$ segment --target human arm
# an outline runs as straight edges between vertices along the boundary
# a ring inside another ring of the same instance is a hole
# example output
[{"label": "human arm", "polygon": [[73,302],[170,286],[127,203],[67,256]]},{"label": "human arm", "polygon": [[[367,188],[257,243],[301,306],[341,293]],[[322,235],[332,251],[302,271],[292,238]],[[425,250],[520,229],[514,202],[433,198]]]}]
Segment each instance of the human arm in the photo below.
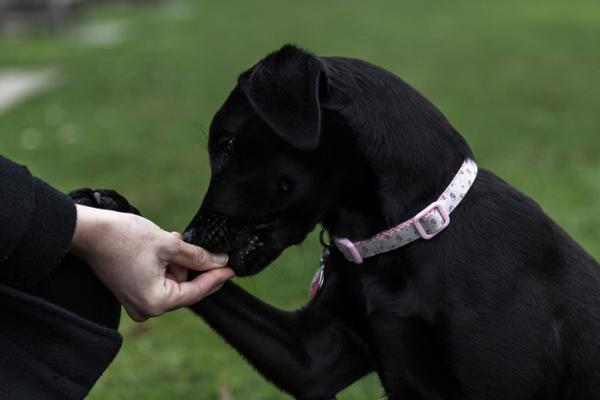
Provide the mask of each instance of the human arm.
[{"label": "human arm", "polygon": [[[75,205],[72,199],[32,175],[26,167],[0,157],[0,274],[0,284],[32,293],[61,262],[69,250],[85,261],[99,278],[115,295],[133,318],[140,321],[183,305],[194,303],[218,288],[224,281],[232,276],[232,271],[227,268],[214,269],[227,261],[212,263],[208,253],[199,248],[183,243],[178,236],[164,231],[146,219],[133,215]],[[184,283],[187,277],[187,268],[201,271],[210,270],[189,283]]]},{"label": "human arm", "polygon": [[[96,275],[116,296],[134,320],[142,321],[151,316],[156,316],[176,308],[196,303],[220,288],[224,282],[233,276],[233,272],[228,268],[222,268],[227,262],[226,256],[211,254],[199,247],[183,242],[179,234],[166,232],[145,218],[135,215],[77,205],[77,222],[71,246],[72,253],[85,260]],[[205,271],[192,280],[187,282],[188,270]]]},{"label": "human arm", "polygon": [[31,291],[37,287],[62,260],[69,248],[76,221],[76,209],[71,199],[40,180],[32,176],[28,169],[5,158],[0,156],[0,284],[20,290]]}]

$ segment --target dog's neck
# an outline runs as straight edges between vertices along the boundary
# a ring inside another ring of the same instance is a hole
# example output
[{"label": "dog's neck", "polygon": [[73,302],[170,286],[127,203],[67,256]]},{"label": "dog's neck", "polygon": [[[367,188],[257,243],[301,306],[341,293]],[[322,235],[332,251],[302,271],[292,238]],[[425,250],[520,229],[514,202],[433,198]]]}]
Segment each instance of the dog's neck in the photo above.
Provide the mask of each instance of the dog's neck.
[{"label": "dog's neck", "polygon": [[324,226],[332,236],[341,237],[346,237],[354,241],[367,239],[378,233],[386,230],[412,217],[432,202],[436,200],[454,176],[467,156],[463,152],[455,151],[447,154],[436,161],[424,158],[421,163],[403,163],[399,156],[393,164],[396,168],[383,171],[355,171],[349,174],[353,177],[352,189],[342,196],[343,200],[329,211],[322,222]]},{"label": "dog's neck", "polygon": [[333,236],[347,238],[354,241],[368,238],[410,218],[437,199],[465,160],[473,157],[467,143],[438,110],[414,89],[392,74],[375,66],[354,59],[327,59],[330,82],[329,101],[331,110],[341,122],[333,131],[339,154],[344,154],[343,166],[349,179],[344,183],[339,202],[328,211],[323,223]]}]

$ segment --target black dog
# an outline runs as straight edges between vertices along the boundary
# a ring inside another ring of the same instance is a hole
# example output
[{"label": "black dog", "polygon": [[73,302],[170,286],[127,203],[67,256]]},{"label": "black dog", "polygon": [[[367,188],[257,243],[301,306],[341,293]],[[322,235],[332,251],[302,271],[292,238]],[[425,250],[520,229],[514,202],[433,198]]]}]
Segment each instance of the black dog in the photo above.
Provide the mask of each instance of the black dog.
[{"label": "black dog", "polygon": [[[419,240],[399,249],[366,259],[361,266],[350,262],[334,247],[326,260],[324,285],[315,298],[297,312],[285,312],[269,306],[231,283],[191,309],[201,316],[271,382],[298,399],[327,399],[369,372],[377,371],[389,399],[600,399],[600,270],[597,263],[532,201],[487,170],[480,170],[468,194],[452,215],[452,223],[432,240]],[[184,238],[211,251],[229,253],[231,266],[239,276],[257,273],[291,245],[298,243],[320,222],[331,236],[362,240],[409,219],[438,198],[471,153],[467,144],[437,109],[411,87],[387,71],[357,59],[316,56],[287,45],[242,74],[237,85],[211,123],[209,143],[212,179],[201,208],[187,230]]]}]

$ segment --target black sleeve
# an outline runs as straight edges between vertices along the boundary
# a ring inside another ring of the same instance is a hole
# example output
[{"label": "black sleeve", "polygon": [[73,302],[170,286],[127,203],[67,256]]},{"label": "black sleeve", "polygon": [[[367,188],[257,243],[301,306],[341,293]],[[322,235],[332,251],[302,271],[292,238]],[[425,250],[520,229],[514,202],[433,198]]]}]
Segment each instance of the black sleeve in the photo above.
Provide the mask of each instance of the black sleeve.
[{"label": "black sleeve", "polygon": [[0,283],[19,289],[28,290],[35,288],[63,258],[67,252],[73,235],[76,219],[76,209],[71,199],[40,180],[32,176],[27,168],[0,156]]}]

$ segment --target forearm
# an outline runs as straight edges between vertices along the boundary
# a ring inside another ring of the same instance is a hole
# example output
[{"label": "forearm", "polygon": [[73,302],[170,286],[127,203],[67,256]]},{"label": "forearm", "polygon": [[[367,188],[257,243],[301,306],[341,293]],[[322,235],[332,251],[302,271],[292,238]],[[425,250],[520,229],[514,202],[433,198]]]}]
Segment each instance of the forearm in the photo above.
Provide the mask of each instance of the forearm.
[{"label": "forearm", "polygon": [[0,222],[2,231],[0,243],[0,282],[22,290],[31,290],[37,286],[63,258],[68,250],[73,233],[76,219],[76,211],[71,199],[40,180],[31,176],[27,169],[0,157],[0,184],[4,191],[2,196],[3,208],[0,214]]},{"label": "forearm", "polygon": [[315,310],[302,310],[295,312],[288,312],[277,309],[259,300],[231,282],[227,282],[220,291],[191,308],[248,360],[261,374],[280,388],[299,398],[308,399],[318,399],[334,397],[335,393],[371,370],[371,364],[368,358],[366,346],[330,316]]}]

